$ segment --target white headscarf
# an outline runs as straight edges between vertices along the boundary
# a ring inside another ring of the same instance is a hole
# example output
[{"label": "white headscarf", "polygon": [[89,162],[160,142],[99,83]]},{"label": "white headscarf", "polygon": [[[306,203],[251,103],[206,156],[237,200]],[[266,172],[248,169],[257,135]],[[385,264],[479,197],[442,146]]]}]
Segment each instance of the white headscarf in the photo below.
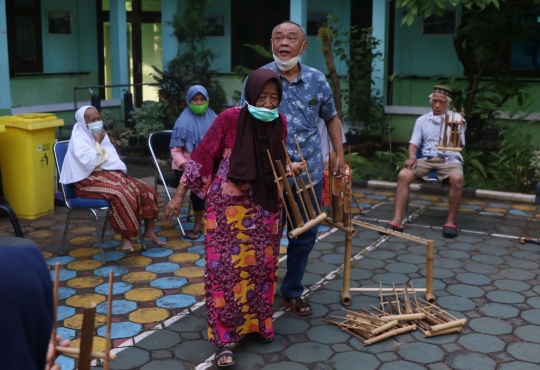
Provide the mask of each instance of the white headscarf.
[{"label": "white headscarf", "polygon": [[[97,153],[94,147],[95,141],[93,135],[87,128],[84,117],[85,111],[89,108],[96,108],[89,106],[83,106],[75,114],[76,123],[73,129],[67,152],[61,172],[60,181],[63,184],[71,184],[82,180],[86,178],[94,171],[97,161]],[[99,165],[104,170],[119,170],[126,173],[127,169],[125,165],[120,159],[116,150],[112,144],[107,134],[106,134],[101,144],[104,150],[109,154],[109,158]]]}]

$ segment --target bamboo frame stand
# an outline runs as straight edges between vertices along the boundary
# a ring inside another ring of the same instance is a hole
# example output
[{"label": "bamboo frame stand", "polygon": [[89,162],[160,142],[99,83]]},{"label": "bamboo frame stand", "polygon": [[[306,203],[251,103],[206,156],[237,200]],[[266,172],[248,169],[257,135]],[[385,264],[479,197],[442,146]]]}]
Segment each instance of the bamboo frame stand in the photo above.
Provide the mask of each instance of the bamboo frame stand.
[{"label": "bamboo frame stand", "polygon": [[[288,174],[280,160],[273,161],[270,153],[267,149],[267,152],[279,194],[283,200],[283,204],[288,222],[296,228],[288,232],[289,237],[295,239],[302,233],[323,222],[327,217],[326,213],[322,213],[316,196],[315,189],[308,170],[306,161],[303,156],[298,142],[295,137],[296,146],[306,173],[309,184],[307,186],[302,178],[298,180],[292,170],[290,172],[294,185],[294,191],[290,186],[288,180]],[[291,163],[284,141],[283,145],[286,155],[286,159],[287,163]],[[297,195],[303,212],[301,212],[299,206],[295,200],[293,190]],[[315,202],[313,204],[310,197],[309,190]],[[290,209],[288,207],[284,195],[286,196]]]},{"label": "bamboo frame stand", "polygon": [[[426,245],[427,249],[426,255],[427,259],[426,270],[426,288],[414,288],[415,291],[424,291],[427,302],[435,303],[436,299],[433,293],[433,272],[434,244],[433,240],[424,239],[408,234],[391,230],[352,218],[351,213],[353,195],[351,182],[352,178],[352,173],[342,174],[346,181],[342,181],[342,186],[339,190],[337,184],[337,179],[330,170],[330,188],[332,199],[332,217],[327,218],[326,223],[346,233],[345,240],[344,265],[344,272],[343,285],[341,291],[342,304],[346,306],[352,304],[350,291],[351,292],[393,291],[400,288],[350,288],[350,277],[352,250],[352,237],[357,232],[352,226],[357,226],[406,239]],[[334,168],[336,157],[336,153],[330,153],[330,169]],[[350,146],[349,148],[349,168],[350,166]]]},{"label": "bamboo frame stand", "polygon": [[57,345],[56,340],[57,317],[58,297],[58,287],[60,266],[57,262],[55,266],[54,297],[54,314],[53,327],[51,335],[51,341],[57,353],[65,354],[73,356],[78,356],[77,370],[90,370],[92,359],[103,359],[104,363],[103,370],[109,370],[111,360],[116,360],[116,355],[110,353],[111,349],[111,331],[113,280],[114,272],[111,270],[109,274],[109,281],[108,302],[105,352],[100,352],[92,351],[93,347],[93,339],[95,322],[96,304],[94,303],[89,307],[84,308],[80,348],[64,347]]},{"label": "bamboo frame stand", "polygon": [[462,145],[461,136],[465,130],[464,115],[464,111],[462,107],[460,116],[456,118],[456,109],[454,108],[450,114],[448,113],[444,114],[441,118],[439,140],[438,139],[437,149],[441,150],[458,151],[462,151]]}]

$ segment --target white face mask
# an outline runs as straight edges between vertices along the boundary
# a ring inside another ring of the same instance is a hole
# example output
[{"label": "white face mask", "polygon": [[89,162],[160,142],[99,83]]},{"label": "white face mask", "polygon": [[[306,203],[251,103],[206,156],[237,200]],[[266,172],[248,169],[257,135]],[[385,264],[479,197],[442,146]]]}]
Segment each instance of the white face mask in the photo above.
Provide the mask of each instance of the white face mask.
[{"label": "white face mask", "polygon": [[288,60],[284,61],[278,58],[273,52],[273,45],[272,47],[272,51],[274,60],[279,70],[283,71],[287,71],[291,69],[298,63],[300,55],[301,55],[305,42],[305,40],[302,45],[301,49],[297,57],[292,57],[292,58]]},{"label": "white face mask", "polygon": [[92,132],[93,133],[99,133],[101,130],[103,126],[103,122],[102,121],[98,121],[87,125],[88,131]]}]

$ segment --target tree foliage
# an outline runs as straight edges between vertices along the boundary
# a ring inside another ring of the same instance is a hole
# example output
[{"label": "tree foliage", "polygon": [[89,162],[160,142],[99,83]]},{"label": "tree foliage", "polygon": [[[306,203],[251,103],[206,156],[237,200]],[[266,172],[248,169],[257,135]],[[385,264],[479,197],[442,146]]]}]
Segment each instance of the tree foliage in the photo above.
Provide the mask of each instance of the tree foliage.
[{"label": "tree foliage", "polygon": [[211,69],[211,63],[220,56],[205,47],[205,40],[212,30],[203,23],[202,15],[207,6],[211,4],[212,0],[187,1],[185,11],[181,14],[175,14],[171,23],[174,29],[173,35],[178,39],[181,51],[176,58],[170,61],[166,69],[162,71],[154,66],[155,73],[153,77],[160,85],[159,95],[164,101],[161,105],[175,117],[188,105],[185,99],[188,88],[195,84],[200,84],[208,90],[210,107],[219,113],[226,104],[226,95],[220,81],[218,71]]},{"label": "tree foliage", "polygon": [[[396,0],[396,8],[404,8],[404,15],[401,24],[407,23],[410,26],[414,21],[416,16],[421,15],[428,17],[434,14],[443,15],[443,11],[447,4],[447,0]],[[450,4],[455,7],[461,4],[467,9],[471,9],[475,7],[482,10],[491,4],[498,9],[500,6],[500,2],[504,2],[504,0],[449,0]]]},{"label": "tree foliage", "polygon": [[[536,18],[540,11],[540,0],[450,0],[451,6],[463,5],[461,22],[454,36],[454,48],[458,59],[463,66],[466,83],[461,83],[453,76],[442,82],[451,84],[454,90],[454,105],[464,107],[466,119],[469,123],[467,133],[468,139],[479,134],[484,119],[494,119],[497,113],[512,97],[527,98],[526,91],[529,85],[516,78],[510,68],[508,55],[514,43],[526,40],[527,38],[540,36],[540,29]],[[427,17],[434,13],[441,15],[447,4],[445,0],[396,0],[396,7],[404,9],[403,23],[412,24],[417,16]]]}]

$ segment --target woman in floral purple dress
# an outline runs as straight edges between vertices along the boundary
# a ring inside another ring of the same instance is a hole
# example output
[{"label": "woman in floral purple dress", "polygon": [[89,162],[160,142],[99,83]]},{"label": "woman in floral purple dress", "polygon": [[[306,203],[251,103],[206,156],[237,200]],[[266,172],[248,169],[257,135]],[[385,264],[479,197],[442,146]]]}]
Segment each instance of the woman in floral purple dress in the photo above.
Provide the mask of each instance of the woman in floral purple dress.
[{"label": "woman in floral purple dress", "polygon": [[221,348],[216,354],[216,364],[221,367],[234,364],[234,357],[229,344],[248,334],[265,343],[270,342],[274,335],[272,320],[274,296],[277,285],[277,268],[281,235],[279,234],[282,210],[282,200],[279,195],[267,152],[271,152],[272,158],[285,164],[285,153],[282,142],[287,136],[285,117],[277,112],[282,95],[280,77],[269,69],[259,69],[250,74],[245,87],[247,105],[228,109],[219,115],[193,154],[187,166],[175,196],[167,206],[166,211],[168,219],[179,212],[187,187],[206,200],[206,228],[205,245],[206,259],[205,282],[209,342]]}]

